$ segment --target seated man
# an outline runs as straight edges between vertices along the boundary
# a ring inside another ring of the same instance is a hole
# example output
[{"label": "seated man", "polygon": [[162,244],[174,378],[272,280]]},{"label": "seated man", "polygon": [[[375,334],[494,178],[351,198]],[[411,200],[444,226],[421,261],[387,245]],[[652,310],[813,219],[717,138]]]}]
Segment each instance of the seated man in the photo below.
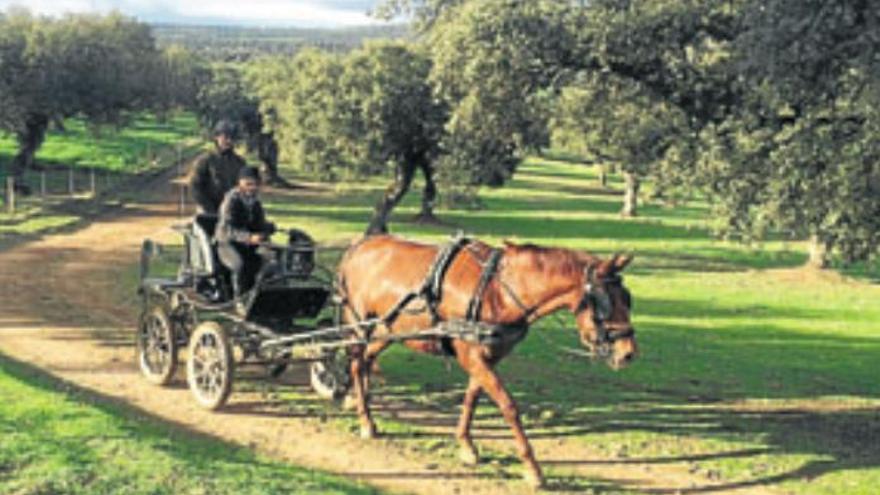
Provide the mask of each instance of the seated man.
[{"label": "seated man", "polygon": [[221,262],[231,270],[234,296],[241,303],[240,297],[254,286],[256,277],[262,267],[262,259],[257,250],[275,231],[275,225],[266,220],[264,211],[258,197],[261,180],[259,172],[255,167],[243,167],[239,173],[237,186],[226,194],[219,210],[219,217],[215,235],[218,242],[218,254]]}]

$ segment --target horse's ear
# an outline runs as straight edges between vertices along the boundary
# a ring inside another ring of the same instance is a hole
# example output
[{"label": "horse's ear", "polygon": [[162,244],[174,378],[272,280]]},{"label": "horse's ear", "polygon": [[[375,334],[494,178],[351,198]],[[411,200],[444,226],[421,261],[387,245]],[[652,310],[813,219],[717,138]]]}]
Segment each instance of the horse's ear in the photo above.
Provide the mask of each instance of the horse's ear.
[{"label": "horse's ear", "polygon": [[634,259],[634,255],[630,254],[619,254],[615,254],[612,260],[612,265],[616,271],[621,271],[625,269]]},{"label": "horse's ear", "polygon": [[512,248],[516,246],[516,244],[508,239],[504,239],[502,242],[505,247],[508,248]]}]

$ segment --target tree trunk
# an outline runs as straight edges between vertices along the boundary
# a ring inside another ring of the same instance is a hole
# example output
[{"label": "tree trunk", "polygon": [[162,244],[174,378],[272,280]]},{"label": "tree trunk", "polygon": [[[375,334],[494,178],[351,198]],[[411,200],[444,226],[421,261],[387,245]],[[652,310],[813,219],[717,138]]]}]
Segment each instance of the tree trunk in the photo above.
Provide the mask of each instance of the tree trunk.
[{"label": "tree trunk", "polygon": [[638,194],[640,187],[640,181],[637,175],[628,171],[624,171],[625,189],[624,202],[621,214],[625,217],[635,217],[637,214]]},{"label": "tree trunk", "polygon": [[25,122],[25,127],[17,132],[16,136],[18,143],[18,151],[11,164],[11,175],[13,176],[16,190],[29,195],[29,189],[24,183],[24,173],[26,169],[33,168],[35,154],[44,141],[49,122],[48,117],[41,115],[30,115]]},{"label": "tree trunk", "polygon": [[388,218],[394,208],[408,191],[412,182],[416,168],[413,161],[409,160],[405,160],[402,164],[396,167],[396,175],[395,182],[389,186],[375,208],[374,214],[367,229],[365,234],[368,236],[388,233]]},{"label": "tree trunk", "polygon": [[273,133],[260,133],[257,137],[257,146],[258,158],[262,161],[266,183],[274,185],[286,185],[286,182],[278,175],[278,147],[275,141]]},{"label": "tree trunk", "polygon": [[603,189],[608,187],[608,173],[607,166],[603,164],[604,165],[599,165],[599,175],[598,177],[600,185]]},{"label": "tree trunk", "polygon": [[830,263],[828,245],[815,234],[810,237],[809,254],[809,258],[806,266],[817,269],[825,269],[829,267]]},{"label": "tree trunk", "polygon": [[419,167],[424,177],[425,185],[422,198],[421,209],[415,220],[420,223],[440,224],[440,221],[434,216],[434,208],[437,194],[437,190],[433,168],[427,161],[423,161]]}]

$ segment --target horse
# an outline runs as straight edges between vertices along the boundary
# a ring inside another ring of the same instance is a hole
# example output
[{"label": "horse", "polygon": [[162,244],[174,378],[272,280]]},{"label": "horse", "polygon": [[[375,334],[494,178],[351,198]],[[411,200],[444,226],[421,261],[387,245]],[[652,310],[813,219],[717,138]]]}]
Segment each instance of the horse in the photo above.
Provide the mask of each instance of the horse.
[{"label": "horse", "polygon": [[[620,369],[632,362],[638,351],[630,316],[631,298],[619,275],[634,258],[628,254],[604,259],[579,251],[526,244],[520,245],[505,241],[503,248],[494,249],[485,243],[475,240],[469,242],[449,261],[433,313],[426,307],[401,309],[392,321],[387,319],[364,327],[361,332],[364,340],[350,350],[352,393],[356,405],[362,438],[373,438],[378,434],[369,407],[369,372],[377,357],[394,341],[393,337],[431,328],[439,321],[462,321],[476,300],[478,321],[500,329],[502,338],[482,340],[453,335],[401,340],[404,345],[416,351],[437,355],[450,354],[470,377],[455,435],[460,447],[460,459],[468,465],[480,461],[469,431],[479,395],[484,392],[494,401],[512,431],[518,455],[525,467],[524,479],[537,488],[543,484],[543,476],[521,423],[517,407],[494,368],[526,334],[529,324],[566,308],[574,314],[580,341],[590,355],[604,357],[611,368]],[[337,272],[344,321],[349,324],[374,322],[400,306],[403,298],[418,291],[438,256],[440,246],[420,243],[388,235],[365,237],[352,245],[343,256]],[[498,263],[490,278],[481,275],[494,252]]]}]

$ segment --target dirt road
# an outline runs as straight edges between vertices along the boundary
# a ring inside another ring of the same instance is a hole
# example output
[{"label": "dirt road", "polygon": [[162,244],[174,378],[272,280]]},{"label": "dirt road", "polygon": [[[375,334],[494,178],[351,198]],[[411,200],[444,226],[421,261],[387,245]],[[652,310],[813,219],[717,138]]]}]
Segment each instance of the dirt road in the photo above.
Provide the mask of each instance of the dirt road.
[{"label": "dirt road", "polygon": [[[36,365],[61,378],[98,393],[118,399],[182,427],[222,438],[278,458],[355,477],[381,488],[397,492],[432,494],[441,493],[491,494],[532,492],[515,477],[518,465],[472,468],[460,466],[451,456],[440,456],[413,445],[413,438],[395,434],[376,441],[362,441],[333,418],[302,416],[271,402],[260,392],[235,392],[225,413],[209,413],[195,406],[181,376],[171,388],[157,388],[142,381],[133,362],[132,329],[138,309],[124,302],[126,287],[123,270],[132,266],[143,238],[169,238],[171,224],[178,221],[176,207],[164,181],[155,183],[156,197],[103,215],[74,233],[45,238],[0,252],[0,353]],[[586,444],[560,436],[550,435],[535,439],[536,452],[549,469],[549,489],[559,492],[581,492],[590,487],[607,494],[619,490],[654,493],[768,493],[759,487],[716,486],[706,478],[690,473],[684,463],[673,460],[617,461],[599,458]],[[474,435],[480,444],[504,453],[512,451],[507,432],[478,422]],[[437,413],[395,403],[393,398],[378,396],[379,409],[401,421],[415,421]],[[431,434],[451,436],[455,410],[450,410],[426,428]],[[292,372],[275,387],[302,387],[302,373]]]}]

